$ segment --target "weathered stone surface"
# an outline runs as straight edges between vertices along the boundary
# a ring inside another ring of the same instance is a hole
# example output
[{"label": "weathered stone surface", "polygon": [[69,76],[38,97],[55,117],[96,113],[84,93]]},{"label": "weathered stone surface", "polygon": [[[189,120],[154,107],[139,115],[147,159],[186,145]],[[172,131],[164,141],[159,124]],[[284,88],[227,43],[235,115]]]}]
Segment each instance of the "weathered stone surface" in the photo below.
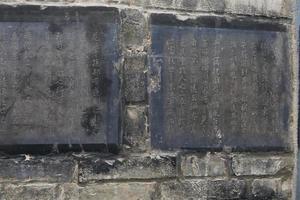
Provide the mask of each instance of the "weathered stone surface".
[{"label": "weathered stone surface", "polygon": [[[283,184],[281,179],[277,178],[278,179],[255,179],[252,183],[252,195],[253,199],[264,199],[285,200],[289,199],[291,193],[284,190],[283,189],[282,184]],[[292,185],[291,184],[290,187],[290,191],[292,187]]]},{"label": "weathered stone surface", "polygon": [[246,186],[245,181],[232,179],[233,180],[211,180],[200,179],[194,180],[173,181],[165,182],[161,183],[160,187],[161,193],[161,199],[177,199],[181,200],[188,199],[211,200],[230,199],[242,199],[246,197]]},{"label": "weathered stone surface", "polygon": [[129,145],[129,147],[138,151],[144,151],[148,149],[150,149],[150,137],[146,129],[146,122],[147,124],[146,116],[147,108],[144,106],[127,106],[126,108],[125,129],[125,136],[123,143]]},{"label": "weathered stone surface", "polygon": [[115,66],[119,56],[118,44],[119,16],[117,9],[100,7],[96,8],[66,8],[50,7],[43,9],[37,6],[21,6],[16,8],[8,7],[1,7],[0,18],[0,39],[1,43],[0,52],[0,141],[1,145],[28,144],[114,144],[119,142],[119,108],[120,94],[119,77]]},{"label": "weathered stone surface", "polygon": [[56,3],[62,5],[87,5],[108,4],[112,6],[114,5],[118,6],[123,4],[131,6],[137,6],[144,9],[147,8],[154,9],[152,8],[167,9],[193,11],[215,12],[218,13],[229,13],[243,15],[251,15],[273,17],[292,18],[295,8],[293,4],[295,2],[292,0],[196,0],[130,0],[13,0],[2,0],[1,3],[19,4],[24,3],[41,3],[45,5],[50,4]]},{"label": "weathered stone surface", "polygon": [[97,181],[107,179],[147,179],[167,177],[176,177],[176,158],[174,157],[154,155],[143,155],[133,156],[129,157],[130,158],[122,157],[103,159],[96,157],[93,159],[84,160],[79,162],[79,182]]},{"label": "weathered stone surface", "polygon": [[207,185],[207,181],[205,180],[185,180],[183,181],[174,181],[164,182],[160,185],[161,195],[161,200],[166,200],[173,199],[182,200],[189,199],[206,200],[207,198],[207,192],[208,190]]},{"label": "weathered stone surface", "polygon": [[58,198],[58,193],[57,186],[53,184],[47,184],[43,183],[45,184],[37,184],[17,185],[13,185],[11,184],[7,185],[3,188],[4,190],[3,195],[1,199],[4,200],[21,200],[19,199],[26,200],[57,200]]},{"label": "weathered stone surface", "polygon": [[291,18],[293,15],[293,0],[268,0],[264,1],[256,0],[257,1],[249,0],[244,0],[240,1],[232,0],[224,0],[226,7],[225,12],[240,14],[258,15],[283,17],[287,17]]},{"label": "weathered stone surface", "polygon": [[144,56],[129,56],[131,57],[126,57],[124,61],[124,94],[126,102],[142,102],[146,100],[146,57]]},{"label": "weathered stone surface", "polygon": [[239,154],[241,155],[237,155],[233,156],[232,163],[232,168],[233,172],[236,176],[251,175],[275,175],[281,172],[290,172],[292,175],[293,167],[293,162],[291,158],[287,156],[271,156],[267,154],[263,156],[251,155]]},{"label": "weathered stone surface", "polygon": [[242,180],[232,179],[230,180],[212,180],[208,181],[208,195],[207,195],[209,200],[229,199],[246,199],[247,194],[246,189],[246,182]]},{"label": "weathered stone surface", "polygon": [[149,200],[156,199],[156,182],[132,182],[128,183],[109,183],[93,185],[87,185],[83,187],[79,187],[76,185],[63,185],[63,192],[62,196],[64,200],[100,200],[98,199],[105,200],[119,200],[123,199],[134,200]]},{"label": "weathered stone surface", "polygon": [[141,11],[136,9],[123,9],[122,11],[121,9],[122,30],[123,43],[122,43],[125,48],[128,48],[129,52],[133,47],[138,47],[142,46],[146,43],[148,38],[147,37],[148,34],[147,29],[147,23],[145,18]]},{"label": "weathered stone surface", "polygon": [[289,149],[290,145],[290,137],[289,120],[291,105],[291,67],[289,63],[288,38],[285,25],[271,22],[232,18],[229,22],[228,18],[210,17],[201,17],[184,21],[178,20],[174,15],[153,14],[151,30],[152,34],[152,49],[150,57],[149,79],[150,121],[150,129],[152,136],[152,143],[155,148],[167,149],[172,148],[221,148],[229,146],[235,149],[248,149],[253,148],[269,150],[274,149],[278,150]]},{"label": "weathered stone surface", "polygon": [[0,182],[15,182],[26,181],[61,182],[70,182],[76,178],[76,162],[68,157],[59,156],[49,157],[51,156],[45,157],[29,157],[24,158],[6,159],[0,159]]},{"label": "weathered stone surface", "polygon": [[219,154],[216,154],[208,153],[206,154],[189,154],[181,156],[181,169],[183,176],[193,177],[194,176],[225,176],[227,173],[226,163],[226,159],[221,156],[223,155]]}]

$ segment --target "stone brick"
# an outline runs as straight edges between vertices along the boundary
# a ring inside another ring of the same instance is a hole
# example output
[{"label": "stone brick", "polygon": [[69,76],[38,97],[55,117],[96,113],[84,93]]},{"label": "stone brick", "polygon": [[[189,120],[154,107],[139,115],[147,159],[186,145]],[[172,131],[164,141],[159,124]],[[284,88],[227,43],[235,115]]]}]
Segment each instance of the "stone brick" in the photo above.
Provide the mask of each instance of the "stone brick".
[{"label": "stone brick", "polygon": [[175,4],[174,4],[177,9],[181,9],[179,8],[183,9],[192,10],[196,10],[199,2],[199,0],[191,0],[187,1],[183,0],[175,0]]},{"label": "stone brick", "polygon": [[211,200],[230,199],[241,199],[246,198],[246,185],[245,181],[241,180],[231,179],[233,180],[221,180],[191,179],[193,180],[188,180],[174,181],[164,182],[160,185],[161,195],[161,199],[178,199],[182,200],[187,199]]},{"label": "stone brick", "polygon": [[87,185],[83,187],[80,187],[76,185],[64,185],[62,190],[63,192],[62,199],[67,200],[112,200],[128,199],[129,200],[145,200],[156,199],[156,182],[131,182],[129,183],[108,183],[93,185]]},{"label": "stone brick", "polygon": [[176,161],[175,157],[152,155],[140,155],[138,156],[124,157],[120,157],[104,159],[97,157],[90,159],[80,161],[79,166],[79,182],[97,181],[101,180],[110,179],[147,179],[167,177],[176,177]]},{"label": "stone brick", "polygon": [[123,41],[123,45],[125,48],[129,48],[130,51],[133,47],[140,47],[147,42],[147,23],[143,13],[136,9],[122,9],[124,10],[121,10],[122,32],[121,30]]},{"label": "stone brick", "polygon": [[293,1],[291,0],[267,0],[263,1],[257,0],[256,1],[252,0],[234,1],[236,0],[225,0],[226,7],[225,12],[234,13],[236,14],[253,15],[274,16],[279,17],[292,17],[293,14],[292,9]]},{"label": "stone brick", "polygon": [[125,133],[124,144],[128,144],[133,150],[140,151],[144,151],[148,149],[150,149],[150,137],[147,133],[146,128],[146,107],[144,106],[128,106],[126,107],[125,128]]},{"label": "stone brick", "polygon": [[146,57],[144,56],[137,56],[133,57],[126,57],[124,63],[124,94],[126,102],[138,102],[145,101],[146,99]]},{"label": "stone brick", "polygon": [[199,2],[197,10],[208,11],[220,12],[224,12],[225,8],[226,8],[226,4],[224,0],[209,0],[211,1],[205,0],[200,0],[200,2]]},{"label": "stone brick", "polygon": [[246,192],[246,182],[242,180],[232,179],[230,180],[209,180],[208,183],[208,199],[211,200],[230,199],[242,199],[246,198],[247,193]]},{"label": "stone brick", "polygon": [[15,185],[9,184],[4,187],[4,193],[1,199],[4,200],[18,200],[22,199],[23,200],[57,200],[59,192],[58,194],[57,186],[53,184],[35,184],[19,185]]},{"label": "stone brick", "polygon": [[198,11],[213,12],[229,13],[245,15],[259,15],[271,17],[286,17],[291,18],[293,9],[292,10],[292,5],[293,5],[291,0],[263,0],[265,1],[257,0],[245,0],[241,1],[231,0],[200,0],[196,1],[192,0],[188,1],[184,0],[175,0],[176,2],[174,4],[176,9],[181,9]]},{"label": "stone brick", "polygon": [[291,173],[292,173],[292,166],[293,164],[291,158],[287,157],[273,156],[268,155],[270,154],[265,154],[265,156],[261,156],[249,155],[239,154],[241,155],[237,155],[233,156],[232,163],[232,169],[233,171],[236,176],[251,175],[274,175],[281,172],[282,171],[286,172],[287,171]]},{"label": "stone brick", "polygon": [[[167,9],[173,8],[174,0],[149,0],[148,1],[149,1],[150,1],[150,5],[151,7],[162,8],[169,8]],[[146,3],[146,1],[148,0],[146,0],[145,1]]]},{"label": "stone brick", "polygon": [[206,200],[207,198],[207,181],[205,180],[185,180],[181,181],[173,181],[165,182],[160,185],[161,195],[161,199],[164,200],[173,199],[180,200],[191,199]]},{"label": "stone brick", "polygon": [[181,158],[181,168],[183,176],[191,176],[189,177],[196,176],[225,176],[227,172],[226,164],[226,160],[224,157],[223,159],[221,154],[217,154],[207,153],[206,155],[202,154],[203,155],[197,154],[193,154],[183,155]]},{"label": "stone brick", "polygon": [[41,156],[37,157],[26,157],[26,159],[21,157],[13,159],[0,159],[0,182],[13,181],[34,181],[57,182],[68,182],[72,181],[76,170],[76,162],[70,158],[61,156]]},{"label": "stone brick", "polygon": [[[281,179],[279,178],[276,178],[272,179],[255,179],[252,183],[252,195],[253,199],[268,199],[281,200],[288,199],[290,192],[287,191],[283,189],[283,183]],[[291,184],[290,187],[290,191],[292,187],[292,185]]]}]

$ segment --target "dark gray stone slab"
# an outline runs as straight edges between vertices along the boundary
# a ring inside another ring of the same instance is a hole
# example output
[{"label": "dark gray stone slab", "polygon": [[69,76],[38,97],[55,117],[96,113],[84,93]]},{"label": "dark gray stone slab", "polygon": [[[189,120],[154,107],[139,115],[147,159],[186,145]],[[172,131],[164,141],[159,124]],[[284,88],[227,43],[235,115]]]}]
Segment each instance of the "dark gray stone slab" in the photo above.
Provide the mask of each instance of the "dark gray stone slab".
[{"label": "dark gray stone slab", "polygon": [[119,59],[118,41],[119,23],[118,10],[109,8],[62,8],[52,7],[42,10],[38,7],[29,7],[25,6],[16,8],[6,7],[0,7],[0,145],[30,144],[119,144],[119,115],[120,89],[118,75],[114,65]]},{"label": "dark gray stone slab", "polygon": [[235,149],[284,149],[289,148],[289,120],[291,100],[291,67],[289,63],[289,56],[288,38],[283,25],[239,20],[233,20],[229,22],[222,18],[200,18],[196,20],[178,21],[173,17],[168,15],[153,15],[152,20],[152,52],[149,58],[150,62],[149,85],[150,111],[150,129],[152,136],[152,143],[154,147],[163,149],[174,148],[221,148],[229,146]]}]

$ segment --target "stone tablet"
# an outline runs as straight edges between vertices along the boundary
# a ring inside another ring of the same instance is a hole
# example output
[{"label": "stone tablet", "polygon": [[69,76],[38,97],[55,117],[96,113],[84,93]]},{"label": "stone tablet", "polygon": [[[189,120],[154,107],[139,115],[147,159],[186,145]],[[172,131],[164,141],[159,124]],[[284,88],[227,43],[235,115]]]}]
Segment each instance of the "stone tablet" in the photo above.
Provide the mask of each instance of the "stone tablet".
[{"label": "stone tablet", "polygon": [[0,7],[0,145],[54,144],[119,144],[120,82],[116,68],[119,57],[118,41],[119,23],[118,10],[109,8],[63,8],[51,7],[45,8],[24,6],[15,8],[5,7]]},{"label": "stone tablet", "polygon": [[285,26],[268,22],[248,21],[239,18],[228,21],[224,18],[212,17],[203,17],[193,20],[179,21],[173,15],[162,14],[152,14],[152,52],[149,58],[150,62],[149,83],[150,113],[150,129],[152,137],[152,143],[154,147],[163,149],[174,148],[221,148],[228,146],[238,150],[256,149],[289,149],[289,122],[291,99],[291,67],[289,59],[289,45]]}]

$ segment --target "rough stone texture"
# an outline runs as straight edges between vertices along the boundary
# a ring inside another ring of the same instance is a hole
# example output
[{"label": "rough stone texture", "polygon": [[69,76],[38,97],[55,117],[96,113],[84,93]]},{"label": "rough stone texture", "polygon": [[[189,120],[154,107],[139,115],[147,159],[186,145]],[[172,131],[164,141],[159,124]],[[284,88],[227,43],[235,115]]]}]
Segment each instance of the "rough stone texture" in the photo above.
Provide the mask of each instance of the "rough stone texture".
[{"label": "rough stone texture", "polygon": [[124,63],[124,94],[126,102],[142,102],[146,100],[146,56],[142,56],[138,55],[139,56],[129,56],[125,58]]},{"label": "rough stone texture", "polygon": [[193,177],[194,176],[213,176],[211,177],[218,176],[225,176],[227,173],[226,160],[227,159],[223,158],[222,154],[216,154],[209,153],[205,154],[199,155],[200,154],[185,155],[181,156],[181,168],[183,176]]},{"label": "rough stone texture", "polygon": [[191,199],[206,200],[207,198],[207,192],[208,190],[207,185],[207,181],[205,180],[184,180],[182,181],[175,181],[165,182],[160,185],[161,195],[161,199],[163,200],[174,199],[178,200]]},{"label": "rough stone texture", "polygon": [[208,199],[210,200],[229,199],[241,199],[246,198],[247,193],[246,192],[246,185],[245,181],[236,179],[231,179],[233,180],[212,180],[208,181]]},{"label": "rough stone texture", "polygon": [[150,137],[148,134],[146,124],[147,126],[146,114],[147,110],[145,106],[127,106],[126,108],[125,129],[124,139],[123,143],[129,145],[129,148],[133,149],[137,151],[145,151],[150,148]]},{"label": "rough stone texture", "polygon": [[97,157],[84,161],[80,161],[79,166],[79,182],[97,181],[107,179],[148,179],[168,177],[176,177],[176,158],[167,156],[152,155],[136,156],[136,158],[133,154],[130,158],[123,157],[103,159]]},{"label": "rough stone texture", "polygon": [[290,192],[285,191],[283,187],[283,183],[281,179],[277,178],[279,179],[255,179],[252,183],[252,195],[254,199],[265,199],[284,200],[289,198],[290,196]]},{"label": "rough stone texture", "polygon": [[25,3],[41,3],[50,5],[54,3],[59,3],[63,5],[91,5],[108,4],[112,6],[121,6],[125,5],[132,6],[137,6],[141,8],[151,8],[170,9],[192,11],[210,12],[223,13],[228,13],[244,15],[254,15],[272,17],[277,17],[292,18],[293,14],[293,0],[196,0],[152,0],[48,0],[44,1],[40,0],[1,0],[2,3],[16,4]]},{"label": "rough stone texture", "polygon": [[83,187],[79,187],[76,185],[64,185],[62,191],[63,189],[63,194],[61,195],[62,199],[67,200],[100,200],[98,199],[105,200],[122,200],[120,199],[129,200],[147,200],[158,199],[155,197],[156,187],[156,182],[131,182],[129,183],[109,183],[93,185],[87,185]]},{"label": "rough stone texture", "polygon": [[41,157],[43,156],[35,157],[30,157],[29,155],[25,157],[16,158],[12,159],[0,159],[0,182],[8,182],[27,181],[25,182],[32,181],[57,182],[69,182],[73,180],[76,176],[76,162],[70,158],[61,156],[47,157]]},{"label": "rough stone texture", "polygon": [[138,48],[136,47],[142,48],[140,51],[143,51],[143,46],[144,46],[147,41],[147,34],[148,36],[147,29],[147,24],[146,20],[144,16],[141,12],[140,10],[132,9],[124,9],[121,11],[122,31],[123,43],[123,47],[127,49],[126,53],[130,53],[133,49],[134,48]]},{"label": "rough stone texture", "polygon": [[275,175],[281,172],[287,172],[292,173],[293,169],[293,162],[291,158],[287,156],[271,156],[267,154],[264,154],[264,156],[257,156],[249,154],[250,155],[241,154],[233,156],[232,163],[232,168],[233,172],[236,176],[251,175]]},{"label": "rough stone texture", "polygon": [[21,200],[19,199],[26,200],[58,200],[58,195],[57,186],[52,184],[46,184],[42,183],[44,184],[35,184],[19,185],[15,185],[9,184],[2,188],[3,192],[1,198],[1,200]]},{"label": "rough stone texture", "polygon": [[162,183],[160,187],[161,191],[161,199],[178,199],[182,200],[187,199],[212,200],[229,199],[241,199],[245,198],[246,192],[245,194],[246,186],[245,181],[239,180],[207,180],[201,179],[199,180],[192,180],[174,181],[166,182]]}]

